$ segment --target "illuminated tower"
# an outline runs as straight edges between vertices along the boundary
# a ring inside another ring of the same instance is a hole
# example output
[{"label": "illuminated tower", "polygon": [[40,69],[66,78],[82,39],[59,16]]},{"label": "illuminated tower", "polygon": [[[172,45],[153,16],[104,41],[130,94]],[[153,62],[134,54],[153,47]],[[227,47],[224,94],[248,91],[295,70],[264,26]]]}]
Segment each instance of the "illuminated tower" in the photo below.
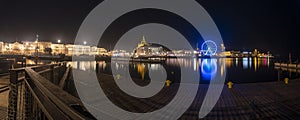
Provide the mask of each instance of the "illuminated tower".
[{"label": "illuminated tower", "polygon": [[253,53],[253,57],[257,57],[257,56],[259,53],[260,52],[256,49],[254,49]]},{"label": "illuminated tower", "polygon": [[35,42],[36,46],[36,50],[35,48],[36,52],[35,50],[36,56],[38,56],[39,48],[39,44],[38,43],[39,39],[39,35],[37,33]]},{"label": "illuminated tower", "polygon": [[144,36],[143,35],[142,40],[138,45],[138,47],[140,47],[148,45],[148,43],[146,41]]},{"label": "illuminated tower", "polygon": [[223,44],[219,45],[221,46],[221,52],[224,52],[226,49],[225,45]]}]

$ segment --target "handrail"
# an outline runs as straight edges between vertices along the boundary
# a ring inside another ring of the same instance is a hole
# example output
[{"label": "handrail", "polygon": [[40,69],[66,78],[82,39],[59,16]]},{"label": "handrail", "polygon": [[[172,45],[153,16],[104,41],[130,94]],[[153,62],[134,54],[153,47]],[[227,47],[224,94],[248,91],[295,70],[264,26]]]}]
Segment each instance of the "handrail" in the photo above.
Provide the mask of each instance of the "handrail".
[{"label": "handrail", "polygon": [[11,69],[8,71],[14,71],[18,72],[23,71],[26,69],[24,68],[29,68],[33,69],[45,67],[56,66],[60,65],[65,63],[66,62],[61,62],[59,63],[53,64],[41,65],[33,66],[18,68]]},{"label": "handrail", "polygon": [[[70,119],[78,120],[85,119],[94,119],[93,117],[85,113],[81,113],[81,110],[76,110],[78,109],[71,107],[74,105],[79,105],[84,111],[85,109],[79,98],[77,98],[68,93],[55,83],[54,80],[67,79],[68,74],[70,71],[70,67],[66,68],[66,63],[57,63],[59,64],[54,64],[35,66],[23,68],[11,69],[10,72],[10,87],[9,98],[8,115],[8,119],[12,120],[21,119],[22,116],[25,115],[25,119],[29,119],[33,118],[40,119],[46,118],[50,120],[54,120],[59,119],[59,120]],[[50,78],[49,80],[41,75],[43,74],[48,75],[49,72]],[[59,70],[58,77],[54,77],[55,76],[54,70]],[[37,110],[43,114],[38,116],[37,113],[31,113]],[[25,76],[19,78],[19,73],[25,73]],[[24,110],[20,110],[17,108],[21,108],[24,107]],[[34,101],[35,105],[31,102],[29,101]],[[65,72],[64,76],[60,75]],[[31,107],[35,106],[35,108]]]},{"label": "handrail", "polygon": [[[62,113],[65,113],[66,118],[70,117],[70,118],[75,120],[86,119],[86,117],[82,116],[62,101],[62,98],[58,98],[57,95],[59,96],[63,96],[64,97],[63,99],[69,98],[69,100],[73,100],[77,102],[72,103],[74,104],[77,103],[78,105],[78,100],[75,100],[76,98],[67,93],[61,89],[57,86],[50,82],[45,78],[40,75],[31,69],[30,68],[26,68],[25,70],[28,75],[31,79],[34,84],[43,94],[49,98],[49,100],[53,102],[53,104],[55,104],[57,108],[60,108],[57,110],[61,110]],[[52,114],[51,116],[62,117],[55,114]],[[50,113],[48,114],[51,114],[49,111],[49,110],[46,110]],[[54,111],[52,110],[50,110],[50,111]],[[69,103],[70,104],[71,106],[71,103]],[[54,107],[53,109],[55,109]]]},{"label": "handrail", "polygon": [[65,72],[65,73],[59,83],[59,87],[63,89],[63,88],[65,85],[67,79],[69,75],[71,67],[68,67]]}]

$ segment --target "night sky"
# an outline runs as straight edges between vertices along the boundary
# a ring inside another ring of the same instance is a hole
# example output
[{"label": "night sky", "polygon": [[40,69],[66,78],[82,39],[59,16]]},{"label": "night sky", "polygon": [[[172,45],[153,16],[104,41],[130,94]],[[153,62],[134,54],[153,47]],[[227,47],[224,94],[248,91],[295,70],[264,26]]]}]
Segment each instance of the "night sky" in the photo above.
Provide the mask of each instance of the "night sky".
[{"label": "night sky", "polygon": [[[286,0],[288,1],[276,0],[272,1],[268,0],[228,0],[224,1],[220,0],[197,0],[208,12],[214,20],[220,31],[224,41],[224,43],[228,50],[233,50],[252,51],[255,47],[264,52],[270,51],[275,55],[279,55],[286,57],[290,51],[293,55],[293,56],[300,59],[300,0]],[[50,41],[54,42],[58,39],[62,39],[64,43],[72,43],[81,24],[84,19],[93,8],[101,2],[101,0],[47,0],[0,0],[0,41],[33,41],[35,34],[39,34],[41,40]],[[198,14],[196,10],[194,14]],[[108,47],[104,45],[103,47]]]}]

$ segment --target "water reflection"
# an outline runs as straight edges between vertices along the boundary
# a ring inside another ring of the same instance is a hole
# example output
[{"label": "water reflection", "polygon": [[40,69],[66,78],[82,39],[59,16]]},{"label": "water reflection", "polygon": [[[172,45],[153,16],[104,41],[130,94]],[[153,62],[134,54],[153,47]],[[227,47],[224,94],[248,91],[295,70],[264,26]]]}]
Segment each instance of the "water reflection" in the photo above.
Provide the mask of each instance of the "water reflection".
[{"label": "water reflection", "polygon": [[142,76],[142,80],[144,80],[145,76],[146,69],[145,68],[145,64],[143,63],[138,63],[137,65],[138,73]]},{"label": "water reflection", "polygon": [[[149,70],[153,70],[155,71],[165,69],[162,67],[166,67],[172,71],[167,71],[169,77],[170,76],[180,78],[180,74],[171,74],[174,73],[180,73],[180,68],[180,67],[186,69],[191,69],[196,72],[199,72],[201,77],[200,81],[203,80],[209,81],[213,79],[218,75],[222,77],[228,75],[226,79],[230,79],[230,81],[247,82],[262,80],[276,80],[276,73],[275,75],[275,79],[271,76],[274,75],[273,71],[274,69],[270,65],[271,60],[267,58],[258,58],[254,57],[254,58],[248,57],[250,58],[233,58],[199,59],[195,58],[191,59],[184,58],[172,59],[167,59],[164,66],[160,64],[154,63],[146,63],[130,62],[129,65],[126,65],[126,62],[118,61],[112,63],[108,63],[103,61],[97,62],[99,66],[100,72],[111,74],[111,67],[119,71],[123,71],[126,69],[130,70],[131,77],[136,77],[143,80],[145,79],[148,80],[149,78]],[[81,62],[71,62],[70,64],[76,69],[80,69],[85,71],[92,70],[96,69],[96,61],[83,61]],[[179,71],[173,71],[174,68]],[[113,63],[113,66],[109,65]]]},{"label": "water reflection", "polygon": [[243,58],[243,67],[244,69],[248,69],[248,66],[249,58]]},{"label": "water reflection", "polygon": [[217,71],[217,67],[218,69],[217,64],[217,60],[215,59],[204,59],[201,64],[201,73],[202,77],[206,80],[211,80],[215,78]]},{"label": "water reflection", "polygon": [[[71,65],[73,69],[79,69],[85,71],[92,71],[96,70],[96,64],[97,62],[95,61],[71,61],[73,62],[68,62],[67,65]],[[97,63],[101,66],[102,66],[101,68],[103,68],[103,66],[105,66],[106,63],[104,62],[99,62]]]},{"label": "water reflection", "polygon": [[57,62],[49,60],[38,60],[26,59],[26,65],[30,66],[35,65],[39,65],[48,64],[52,64],[57,63]]},{"label": "water reflection", "polygon": [[[227,68],[235,67],[239,67],[241,65],[239,65],[240,63],[238,62],[243,62],[241,63],[243,68],[244,69],[252,69],[252,66],[254,66],[254,71],[256,71],[261,67],[268,67],[269,69],[270,65],[270,58],[261,58],[253,57],[255,58],[248,57],[250,58],[247,57],[243,58],[222,58],[225,59],[226,63],[225,64]],[[233,63],[235,63],[235,66],[233,66]]]}]

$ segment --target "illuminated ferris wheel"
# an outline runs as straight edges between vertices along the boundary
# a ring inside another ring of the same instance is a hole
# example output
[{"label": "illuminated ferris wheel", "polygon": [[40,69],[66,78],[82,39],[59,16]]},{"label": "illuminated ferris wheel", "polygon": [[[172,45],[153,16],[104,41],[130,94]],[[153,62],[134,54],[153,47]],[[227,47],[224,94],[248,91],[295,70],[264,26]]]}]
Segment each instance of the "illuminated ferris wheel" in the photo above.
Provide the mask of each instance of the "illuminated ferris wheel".
[{"label": "illuminated ferris wheel", "polygon": [[207,56],[211,56],[216,54],[217,50],[217,46],[215,42],[211,40],[206,40],[201,46],[201,50],[203,54],[203,55]]}]

